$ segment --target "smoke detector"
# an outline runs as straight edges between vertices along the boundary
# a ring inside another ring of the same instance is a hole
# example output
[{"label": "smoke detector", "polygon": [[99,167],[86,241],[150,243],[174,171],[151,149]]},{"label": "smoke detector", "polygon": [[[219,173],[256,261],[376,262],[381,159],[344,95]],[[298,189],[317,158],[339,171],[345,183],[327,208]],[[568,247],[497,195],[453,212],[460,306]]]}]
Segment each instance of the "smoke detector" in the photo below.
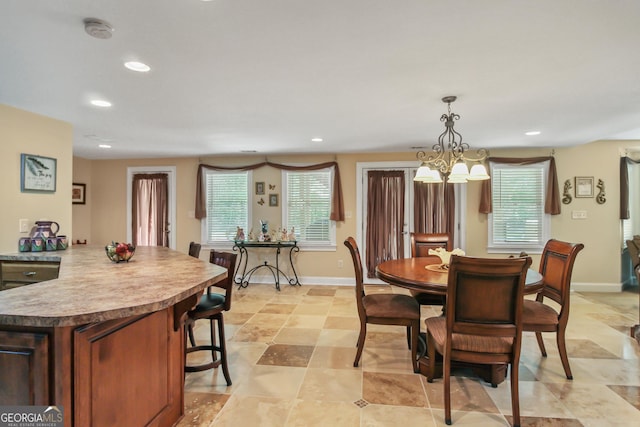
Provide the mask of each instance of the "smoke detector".
[{"label": "smoke detector", "polygon": [[94,18],[87,18],[83,20],[85,27],[85,32],[91,36],[96,38],[103,39],[108,39],[112,37],[113,29],[110,24],[102,20]]}]

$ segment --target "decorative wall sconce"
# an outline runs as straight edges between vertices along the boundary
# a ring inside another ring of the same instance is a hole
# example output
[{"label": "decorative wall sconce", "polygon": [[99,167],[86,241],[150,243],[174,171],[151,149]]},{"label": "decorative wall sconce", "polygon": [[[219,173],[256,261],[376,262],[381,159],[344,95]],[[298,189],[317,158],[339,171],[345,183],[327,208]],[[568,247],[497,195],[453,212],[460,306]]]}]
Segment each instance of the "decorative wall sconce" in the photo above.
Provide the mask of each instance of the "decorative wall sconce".
[{"label": "decorative wall sconce", "polygon": [[565,204],[570,204],[572,200],[571,191],[572,187],[571,182],[568,178],[564,184],[564,188],[562,202]]},{"label": "decorative wall sconce", "polygon": [[602,179],[598,179],[598,182],[596,186],[599,190],[599,192],[596,197],[596,202],[599,204],[603,204],[606,202],[605,193],[605,187],[604,183]]}]

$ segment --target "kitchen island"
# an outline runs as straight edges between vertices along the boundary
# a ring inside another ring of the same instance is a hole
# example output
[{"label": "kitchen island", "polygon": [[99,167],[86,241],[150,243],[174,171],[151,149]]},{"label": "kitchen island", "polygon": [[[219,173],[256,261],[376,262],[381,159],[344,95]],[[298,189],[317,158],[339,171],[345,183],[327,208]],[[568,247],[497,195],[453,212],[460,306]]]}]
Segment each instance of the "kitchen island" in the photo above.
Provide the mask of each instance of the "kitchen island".
[{"label": "kitchen island", "polygon": [[139,247],[130,262],[113,263],[108,259],[102,246],[80,246],[57,252],[0,254],[0,261],[43,262],[60,262],[59,278],[0,291],[0,405],[52,405],[64,407],[65,426],[172,426],[182,417],[184,402],[184,342],[183,321],[186,311],[194,307],[202,291],[208,286],[225,278],[228,272],[223,268],[166,248],[156,247]]}]

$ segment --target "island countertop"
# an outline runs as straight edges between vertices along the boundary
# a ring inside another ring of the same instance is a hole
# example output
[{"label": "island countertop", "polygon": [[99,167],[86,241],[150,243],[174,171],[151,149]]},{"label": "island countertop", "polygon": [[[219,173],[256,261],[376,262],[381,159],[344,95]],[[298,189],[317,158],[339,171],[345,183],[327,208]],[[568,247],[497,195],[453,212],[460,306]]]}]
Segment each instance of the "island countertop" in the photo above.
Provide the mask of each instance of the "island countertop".
[{"label": "island countertop", "polygon": [[138,247],[132,259],[128,262],[114,263],[108,259],[103,246],[77,245],[63,251],[34,253],[0,254],[0,260],[39,261],[60,261],[59,278],[10,289],[0,292],[0,325],[13,325],[43,327],[75,326],[149,313],[167,308],[219,281],[226,277],[227,271],[222,267],[203,261],[180,252],[161,247]]}]

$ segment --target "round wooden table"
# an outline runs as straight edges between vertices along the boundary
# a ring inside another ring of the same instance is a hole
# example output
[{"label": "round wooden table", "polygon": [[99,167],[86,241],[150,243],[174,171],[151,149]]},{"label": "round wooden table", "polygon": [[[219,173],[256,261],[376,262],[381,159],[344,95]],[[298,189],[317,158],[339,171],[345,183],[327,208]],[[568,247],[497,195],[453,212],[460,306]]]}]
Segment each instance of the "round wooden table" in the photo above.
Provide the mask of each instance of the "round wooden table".
[{"label": "round wooden table", "polygon": [[[376,274],[378,278],[390,284],[412,290],[438,295],[446,295],[448,280],[448,270],[443,270],[433,263],[433,258],[423,257],[401,259],[385,261],[376,267]],[[458,366],[471,367],[481,378],[490,383],[495,387],[506,379],[506,365],[472,365],[457,363]],[[543,286],[543,278],[541,274],[533,269],[528,269],[525,281],[525,294],[533,294],[539,292]],[[418,352],[420,372],[427,376],[428,359],[426,355],[426,339],[424,333],[420,333],[420,345]],[[442,366],[438,365],[439,371]]]},{"label": "round wooden table", "polygon": [[[376,268],[376,273],[378,278],[390,284],[417,291],[439,295],[446,295],[448,278],[448,271],[434,271],[436,267],[433,265],[433,258],[423,257],[416,258],[410,258],[386,261],[380,264]],[[531,294],[539,292],[543,286],[543,279],[541,273],[529,268],[525,282],[525,294]],[[430,265],[432,269],[428,269],[426,265]]]}]

